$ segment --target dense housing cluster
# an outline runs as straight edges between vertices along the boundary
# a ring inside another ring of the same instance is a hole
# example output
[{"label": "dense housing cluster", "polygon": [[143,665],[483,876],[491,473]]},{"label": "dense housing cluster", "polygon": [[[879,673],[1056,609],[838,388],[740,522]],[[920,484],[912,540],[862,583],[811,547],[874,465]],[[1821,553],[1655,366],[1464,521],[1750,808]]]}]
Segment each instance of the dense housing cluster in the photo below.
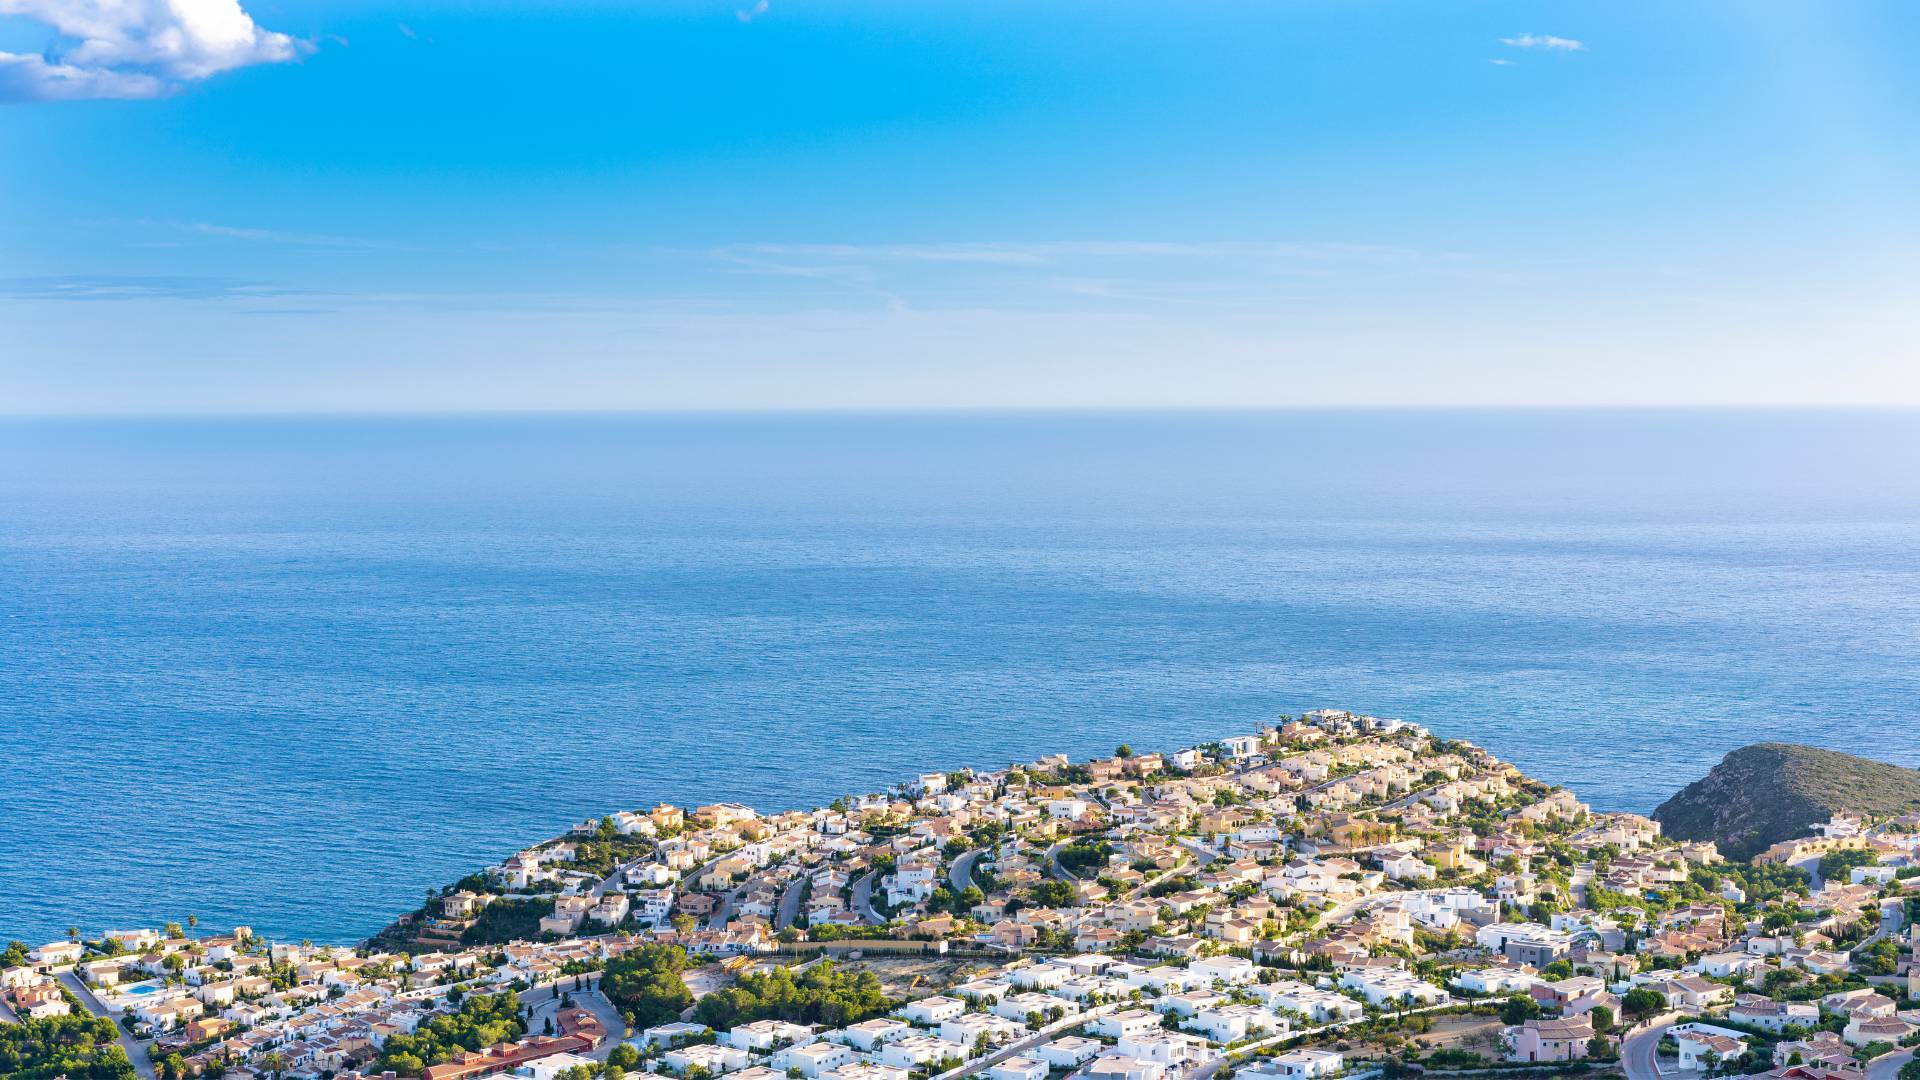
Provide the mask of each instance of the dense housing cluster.
[{"label": "dense housing cluster", "polygon": [[[21,1075],[298,1078],[525,1076],[533,1080],[606,1080],[632,1073],[743,1080],[1042,1080],[1070,1075],[1095,1080],[1309,1080],[1351,1073],[1614,1070],[1642,1080],[1677,1071],[1801,1080],[1888,1080],[1920,1039],[1914,919],[1920,876],[1920,821],[1840,818],[1748,862],[1725,862],[1711,844],[1672,842],[1644,816],[1598,812],[1471,745],[1399,721],[1321,710],[1198,747],[1073,762],[1060,755],[995,771],[932,772],[818,809],[762,814],[737,803],[613,812],[461,880],[358,949],[265,941],[242,926],[211,937],[177,925],[10,948],[0,964],[0,1063]],[[87,1013],[113,1019],[61,1040],[44,1033]]]}]

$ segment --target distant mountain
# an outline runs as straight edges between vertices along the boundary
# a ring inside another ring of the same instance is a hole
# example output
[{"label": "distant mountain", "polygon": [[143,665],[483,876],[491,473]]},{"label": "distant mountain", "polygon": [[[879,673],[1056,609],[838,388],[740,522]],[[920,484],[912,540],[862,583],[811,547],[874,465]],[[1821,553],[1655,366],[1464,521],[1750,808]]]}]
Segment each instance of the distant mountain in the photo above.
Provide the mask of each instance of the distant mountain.
[{"label": "distant mountain", "polygon": [[1658,807],[1653,815],[1668,835],[1685,840],[1713,840],[1728,858],[1748,858],[1774,843],[1811,834],[1813,824],[1826,821],[1836,811],[1877,816],[1894,816],[1920,810],[1920,771],[1869,759],[1803,745],[1761,742],[1731,752],[1702,779],[1691,784]]}]

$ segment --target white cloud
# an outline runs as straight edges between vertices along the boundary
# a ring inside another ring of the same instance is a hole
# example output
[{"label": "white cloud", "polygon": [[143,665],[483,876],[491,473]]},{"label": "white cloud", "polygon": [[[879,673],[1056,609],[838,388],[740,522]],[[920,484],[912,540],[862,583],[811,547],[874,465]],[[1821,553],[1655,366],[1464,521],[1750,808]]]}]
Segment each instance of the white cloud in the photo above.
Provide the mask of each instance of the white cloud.
[{"label": "white cloud", "polygon": [[858,245],[842,244],[740,244],[714,249],[716,256],[729,261],[773,258],[830,264],[871,264],[890,261],[903,262],[994,265],[1014,267],[1050,264],[1072,259],[1317,260],[1406,260],[1418,257],[1418,253],[1394,246],[1348,243],[1264,241],[1170,242],[1160,241],[1045,241],[1037,242],[972,242]]},{"label": "white cloud", "polygon": [[1587,47],[1579,40],[1549,35],[1537,35],[1529,32],[1512,37],[1506,37],[1499,39],[1502,43],[1513,47],[1527,49],[1543,49],[1551,51],[1584,51]]},{"label": "white cloud", "polygon": [[187,83],[240,67],[293,60],[312,50],[310,43],[260,28],[235,0],[0,0],[0,15],[23,16],[51,26],[60,37],[43,55],[0,52],[0,102],[158,97]]},{"label": "white cloud", "polygon": [[750,23],[756,16],[764,14],[768,11],[770,6],[768,0],[761,0],[750,8],[736,9],[736,18],[742,23]]},{"label": "white cloud", "polygon": [[1516,62],[1509,59],[1493,58],[1488,60],[1488,63],[1495,66],[1515,66]]},{"label": "white cloud", "polygon": [[175,226],[187,231],[220,238],[312,247],[337,248],[364,248],[374,246],[371,241],[356,237],[332,235],[288,232],[277,230],[227,225],[205,222],[191,222]]}]

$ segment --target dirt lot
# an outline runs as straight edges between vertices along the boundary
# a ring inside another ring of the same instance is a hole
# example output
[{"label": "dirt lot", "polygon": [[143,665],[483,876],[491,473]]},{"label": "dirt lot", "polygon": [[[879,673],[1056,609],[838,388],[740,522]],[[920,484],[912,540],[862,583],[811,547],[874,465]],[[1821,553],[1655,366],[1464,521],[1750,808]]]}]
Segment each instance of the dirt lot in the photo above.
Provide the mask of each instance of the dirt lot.
[{"label": "dirt lot", "polygon": [[731,985],[735,980],[734,974],[717,966],[690,969],[683,973],[683,979],[696,1000],[714,991]]},{"label": "dirt lot", "polygon": [[898,955],[894,956],[872,956],[857,960],[837,960],[838,967],[848,971],[870,971],[880,979],[888,995],[895,997],[922,997],[965,981],[991,968],[986,962],[972,958],[951,958],[934,955]]},{"label": "dirt lot", "polygon": [[1496,1050],[1503,1025],[1499,1017],[1467,1015],[1447,1015],[1436,1018],[1429,1033],[1415,1036],[1413,1040],[1424,1049],[1462,1049],[1485,1053]]},{"label": "dirt lot", "polygon": [[[1431,1018],[1431,1026],[1427,1032],[1418,1032],[1410,1027],[1398,1033],[1423,1052],[1438,1049],[1462,1049],[1493,1057],[1499,1054],[1499,1038],[1503,1025],[1498,1017],[1447,1014]],[[1356,1040],[1351,1044],[1355,1052],[1370,1055],[1396,1051],[1400,1044],[1390,1037],[1384,1042],[1378,1039]]]}]

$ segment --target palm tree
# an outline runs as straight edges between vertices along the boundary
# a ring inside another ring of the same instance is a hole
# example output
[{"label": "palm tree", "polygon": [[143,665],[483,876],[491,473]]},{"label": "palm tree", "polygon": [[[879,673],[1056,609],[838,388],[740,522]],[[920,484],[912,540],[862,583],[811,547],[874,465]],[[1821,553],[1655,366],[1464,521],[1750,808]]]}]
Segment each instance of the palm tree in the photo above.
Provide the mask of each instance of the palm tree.
[{"label": "palm tree", "polygon": [[80,935],[80,929],[76,926],[70,926],[66,928],[66,934],[69,940],[73,942],[78,942]]}]

